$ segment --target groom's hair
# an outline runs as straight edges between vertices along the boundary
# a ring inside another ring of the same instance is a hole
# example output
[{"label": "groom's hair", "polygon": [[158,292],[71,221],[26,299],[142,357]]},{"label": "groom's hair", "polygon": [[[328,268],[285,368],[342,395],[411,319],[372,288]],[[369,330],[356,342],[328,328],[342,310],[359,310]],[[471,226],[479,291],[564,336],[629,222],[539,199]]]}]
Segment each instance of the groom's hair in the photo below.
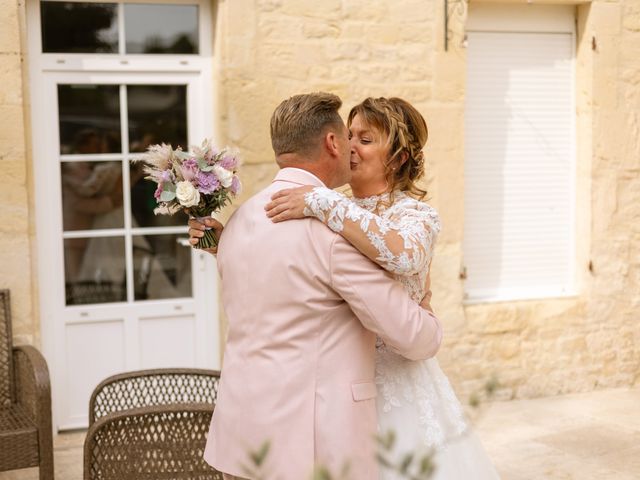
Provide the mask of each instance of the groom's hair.
[{"label": "groom's hair", "polygon": [[270,125],[272,146],[276,156],[287,153],[295,153],[305,155],[311,154],[318,147],[322,136],[329,127],[337,129],[344,128],[344,123],[338,112],[342,104],[341,98],[333,94],[322,92],[314,93],[296,95],[280,103],[272,115]]}]

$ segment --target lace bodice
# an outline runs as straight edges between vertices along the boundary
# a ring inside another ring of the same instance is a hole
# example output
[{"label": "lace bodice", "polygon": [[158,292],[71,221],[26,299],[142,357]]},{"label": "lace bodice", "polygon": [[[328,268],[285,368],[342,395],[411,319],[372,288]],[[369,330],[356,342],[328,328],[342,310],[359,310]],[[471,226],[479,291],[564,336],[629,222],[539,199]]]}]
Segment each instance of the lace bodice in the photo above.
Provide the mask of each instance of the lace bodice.
[{"label": "lace bodice", "polygon": [[394,192],[392,205],[388,193],[371,197],[350,199],[344,195],[324,187],[316,187],[305,195],[305,215],[316,217],[336,233],[342,233],[348,223],[359,231],[368,241],[368,245],[364,245],[363,253],[394,275],[394,277],[405,285],[414,301],[420,302],[426,293],[425,285],[435,241],[440,229],[440,222],[436,210],[425,203],[419,201],[400,191]]}]

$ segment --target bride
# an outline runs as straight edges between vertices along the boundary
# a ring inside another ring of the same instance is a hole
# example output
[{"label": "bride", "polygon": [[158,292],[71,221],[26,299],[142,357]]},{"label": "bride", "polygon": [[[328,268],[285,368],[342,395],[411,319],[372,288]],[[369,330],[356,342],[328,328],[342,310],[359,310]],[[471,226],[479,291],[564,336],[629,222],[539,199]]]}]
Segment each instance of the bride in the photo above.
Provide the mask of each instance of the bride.
[{"label": "bride", "polygon": [[[427,140],[427,126],[423,117],[411,104],[399,98],[368,98],[350,110],[347,124],[350,130],[352,179],[350,183],[353,199],[327,188],[306,186],[277,192],[266,207],[268,216],[275,222],[306,217],[315,217],[333,231],[339,233],[363,254],[389,272],[402,283],[415,301],[424,305],[429,305],[430,285],[429,269],[435,241],[441,227],[437,211],[422,201],[426,193],[415,184],[424,172],[424,158],[422,150]],[[376,380],[378,391],[378,423],[380,433],[394,432],[396,438],[394,452],[396,461],[409,452],[421,453],[435,451],[435,470],[433,478],[437,480],[474,480],[497,479],[498,475],[479,442],[465,421],[462,409],[448,380],[435,358],[413,362],[393,353],[379,340],[376,349]],[[380,480],[394,480],[400,477],[391,470],[382,468]]]}]

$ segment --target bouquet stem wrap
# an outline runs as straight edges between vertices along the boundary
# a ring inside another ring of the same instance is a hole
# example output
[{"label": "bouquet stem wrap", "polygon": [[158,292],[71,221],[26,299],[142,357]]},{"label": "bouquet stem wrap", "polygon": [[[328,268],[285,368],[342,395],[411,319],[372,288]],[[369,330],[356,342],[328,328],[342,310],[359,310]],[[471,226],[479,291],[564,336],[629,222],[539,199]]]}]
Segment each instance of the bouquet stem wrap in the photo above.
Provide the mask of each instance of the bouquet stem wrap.
[{"label": "bouquet stem wrap", "polygon": [[200,238],[198,242],[193,248],[200,249],[217,249],[218,244],[218,240],[216,237],[214,229],[207,227],[204,232],[204,236]]}]

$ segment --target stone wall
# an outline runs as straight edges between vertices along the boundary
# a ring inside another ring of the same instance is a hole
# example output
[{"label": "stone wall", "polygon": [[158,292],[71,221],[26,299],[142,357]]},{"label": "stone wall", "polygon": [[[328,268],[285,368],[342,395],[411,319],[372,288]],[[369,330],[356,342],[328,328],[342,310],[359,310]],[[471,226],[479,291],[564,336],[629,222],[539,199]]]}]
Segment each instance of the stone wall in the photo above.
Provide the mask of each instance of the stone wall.
[{"label": "stone wall", "polygon": [[0,218],[0,288],[10,288],[12,297],[13,329],[16,343],[39,343],[39,324],[36,317],[37,293],[32,270],[35,247],[31,214],[33,195],[28,148],[27,105],[25,94],[27,82],[24,70],[25,60],[24,56],[25,30],[24,1],[0,0],[0,182],[3,200]]},{"label": "stone wall", "polygon": [[[638,327],[640,294],[640,205],[638,113],[640,109],[640,5],[637,1],[597,2],[575,6],[578,23],[577,70],[578,180],[577,257],[578,297],[469,305],[463,303],[463,281],[459,277],[462,260],[461,244],[463,235],[465,50],[462,44],[465,16],[454,14],[449,52],[443,50],[443,1],[372,2],[363,0],[309,2],[290,0],[227,0],[219,4],[218,24],[221,29],[220,72],[221,134],[244,152],[245,197],[267,184],[276,170],[268,138],[268,122],[272,110],[282,99],[296,93],[325,89],[343,97],[345,117],[350,107],[367,96],[402,96],[418,107],[429,123],[427,187],[445,225],[433,263],[434,305],[446,326],[446,339],[439,358],[462,397],[480,387],[485,380],[495,373],[501,382],[498,398],[528,397],[635,384],[640,376],[640,331]],[[598,48],[592,50],[593,36]]]}]

